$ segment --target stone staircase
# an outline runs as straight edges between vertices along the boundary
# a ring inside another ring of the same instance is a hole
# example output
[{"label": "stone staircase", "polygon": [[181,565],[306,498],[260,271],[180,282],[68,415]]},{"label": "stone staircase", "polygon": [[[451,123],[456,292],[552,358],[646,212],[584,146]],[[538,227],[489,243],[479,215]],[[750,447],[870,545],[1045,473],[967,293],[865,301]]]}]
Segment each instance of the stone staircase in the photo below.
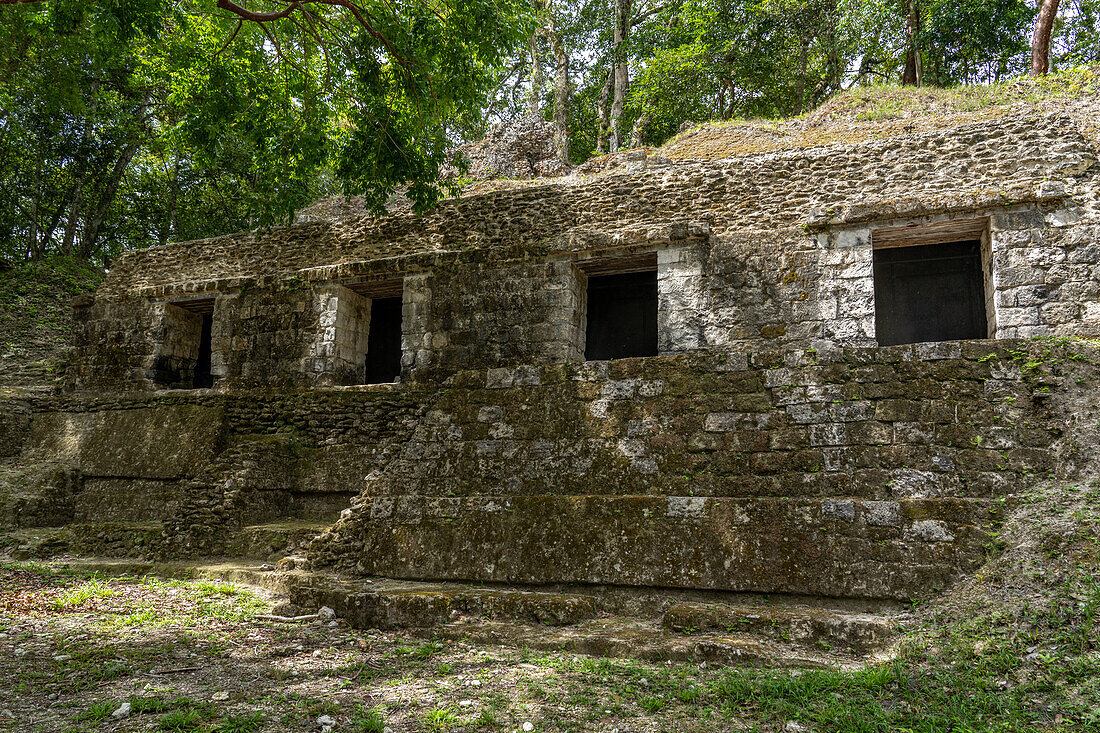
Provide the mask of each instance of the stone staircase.
[{"label": "stone staircase", "polygon": [[[79,470],[64,462],[9,460],[0,462],[0,555],[19,560],[71,556],[138,559],[151,557],[156,551],[164,533],[165,522],[173,517],[188,487],[184,481],[81,476]],[[226,533],[227,555],[242,559],[274,562],[285,555],[306,550],[310,542],[329,527],[349,500],[340,493],[320,497],[292,498],[282,515]]]},{"label": "stone staircase", "polygon": [[237,558],[205,563],[167,562],[159,563],[117,558],[75,558],[58,561],[73,570],[104,575],[155,576],[226,581],[260,588],[287,599],[305,615],[329,605],[352,628],[379,629],[425,638],[597,656],[632,658],[653,662],[705,663],[726,666],[815,668],[846,668],[889,658],[909,616],[903,604],[789,596],[772,596],[616,588],[488,586],[458,583],[428,583],[379,578],[351,578],[309,569],[308,559],[292,555],[272,564],[253,558]]},{"label": "stone staircase", "polygon": [[454,583],[424,583],[386,579],[349,579],[326,573],[292,570],[281,583],[292,602],[306,610],[328,605],[353,626],[364,628],[401,629],[421,636],[594,655],[630,657],[654,661],[704,661],[727,665],[766,666],[832,666],[856,664],[888,654],[906,614],[904,605],[890,602],[837,601],[833,599],[598,587],[527,587],[485,586]]}]

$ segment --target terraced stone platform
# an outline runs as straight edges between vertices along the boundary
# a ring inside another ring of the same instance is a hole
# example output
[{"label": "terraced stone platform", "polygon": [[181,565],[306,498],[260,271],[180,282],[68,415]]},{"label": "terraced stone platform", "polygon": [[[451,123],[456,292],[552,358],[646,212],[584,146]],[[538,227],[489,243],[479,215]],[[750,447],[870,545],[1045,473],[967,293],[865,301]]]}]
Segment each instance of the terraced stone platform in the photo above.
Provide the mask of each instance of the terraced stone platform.
[{"label": "terraced stone platform", "polygon": [[901,604],[848,602],[819,598],[716,595],[627,588],[571,588],[490,587],[456,583],[426,583],[384,579],[342,578],[331,573],[302,570],[303,557],[289,558],[274,566],[245,558],[200,564],[100,558],[60,559],[53,563],[72,569],[106,576],[119,575],[218,579],[262,588],[288,600],[298,612],[307,616],[325,604],[336,611],[339,620],[354,627],[400,631],[416,636],[604,656],[636,658],[649,661],[702,662],[724,665],[782,667],[843,667],[888,658],[897,635],[908,617]]},{"label": "terraced stone platform", "polygon": [[[220,394],[31,398],[17,405],[1,434],[19,436],[4,449],[0,494],[8,507],[0,550],[14,558],[113,557],[163,572],[206,573],[275,589],[307,612],[326,604],[355,626],[406,629],[416,634],[592,653],[747,664],[852,664],[887,653],[910,600],[929,598],[981,564],[992,548],[997,524],[1034,477],[1057,469],[1057,449],[1068,423],[1051,402],[1088,388],[1096,352],[1084,344],[982,341],[889,348],[667,356],[609,362],[459,372],[442,385],[415,382],[382,390],[318,390],[286,395]],[[1045,362],[1059,365],[1060,376],[1034,366]]]}]

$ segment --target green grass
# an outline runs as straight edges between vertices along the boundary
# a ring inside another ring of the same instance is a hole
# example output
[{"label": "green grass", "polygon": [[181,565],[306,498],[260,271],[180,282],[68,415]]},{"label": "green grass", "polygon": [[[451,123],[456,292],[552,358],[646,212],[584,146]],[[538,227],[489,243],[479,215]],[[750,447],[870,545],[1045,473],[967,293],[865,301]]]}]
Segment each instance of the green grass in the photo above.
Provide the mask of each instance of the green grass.
[{"label": "green grass", "polygon": [[116,590],[109,585],[106,581],[93,576],[92,579],[69,590],[55,599],[52,605],[57,610],[62,610],[76,606],[80,606],[93,599],[107,599],[116,595]]},{"label": "green grass", "polygon": [[158,729],[165,731],[189,731],[197,729],[204,722],[205,718],[201,712],[193,708],[174,711],[162,717],[159,722]]},{"label": "green grass", "polygon": [[86,721],[91,722],[104,720],[109,718],[114,710],[117,709],[118,705],[109,701],[103,701],[92,705],[87,710],[83,711],[76,716],[76,721]]},{"label": "green grass", "polygon": [[382,712],[379,708],[366,709],[361,707],[351,716],[351,723],[352,729],[358,733],[382,733],[385,727],[384,718]]},{"label": "green grass", "polygon": [[425,725],[431,730],[440,731],[446,731],[451,730],[459,724],[459,719],[455,712],[446,708],[438,708],[430,711],[424,716]]},{"label": "green grass", "polygon": [[[1016,103],[1036,104],[1049,99],[1075,99],[1100,93],[1100,67],[1079,67],[1062,70],[1037,78],[1025,76],[986,85],[963,85],[945,88],[927,87],[904,87],[893,83],[855,87],[838,93],[815,110],[790,119],[819,121],[833,118],[863,122],[919,121],[941,117],[947,120],[960,115],[982,118],[995,118],[1008,113]],[[746,141],[734,135],[725,140],[721,134],[698,137],[699,129],[693,129],[666,141],[667,153],[674,157],[708,158],[723,157],[774,148],[770,143],[760,143],[751,134]],[[745,119],[707,122],[705,127],[716,130],[727,128],[769,129],[786,132],[779,147],[815,145],[839,141],[831,125],[811,125],[808,129],[792,128],[785,119]],[[854,142],[882,134],[869,126],[861,130],[839,128],[844,140]],[[896,123],[893,131],[886,134],[897,134]]]},{"label": "green grass", "polygon": [[[259,730],[265,720],[261,713],[256,712],[237,716],[230,716],[218,722],[208,729],[210,733],[253,733]],[[382,728],[378,728],[378,733],[381,733]]]}]

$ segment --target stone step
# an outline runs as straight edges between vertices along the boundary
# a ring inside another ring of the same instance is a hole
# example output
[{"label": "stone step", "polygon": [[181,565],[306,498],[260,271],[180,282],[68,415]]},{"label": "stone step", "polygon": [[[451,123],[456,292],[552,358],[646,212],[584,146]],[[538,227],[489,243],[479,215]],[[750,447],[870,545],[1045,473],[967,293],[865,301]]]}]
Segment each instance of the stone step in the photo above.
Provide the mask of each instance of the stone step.
[{"label": "stone step", "polygon": [[862,654],[874,652],[889,644],[897,630],[898,620],[893,614],[888,615],[834,610],[802,604],[794,605],[780,604],[736,605],[713,603],[680,602],[673,605],[664,612],[661,623],[664,628],[690,635],[702,632],[723,631],[729,633],[746,633],[819,650],[841,649],[851,653]]},{"label": "stone step", "polygon": [[228,543],[228,552],[229,556],[272,560],[287,555],[306,551],[314,538],[331,526],[330,522],[304,521],[285,521],[253,525],[245,527],[235,533]]},{"label": "stone step", "polygon": [[[478,644],[513,646],[545,651],[568,651],[586,655],[633,658],[649,661],[700,662],[731,666],[803,667],[818,668],[850,666],[890,657],[893,634],[902,618],[891,608],[879,613],[844,610],[842,602],[822,599],[820,608],[803,599],[796,603],[772,601],[768,606],[778,627],[765,620],[759,604],[700,603],[672,598],[662,605],[646,597],[653,613],[643,616],[608,613],[606,589],[595,589],[590,593],[512,588],[483,588],[451,583],[421,583],[389,579],[348,579],[301,569],[301,561],[259,564],[245,557],[211,563],[159,562],[113,558],[81,558],[56,561],[58,565],[86,573],[221,580],[259,587],[287,597],[306,614],[326,604],[352,627],[397,630],[424,638],[443,638]],[[743,617],[750,622],[734,629],[719,626]],[[611,599],[610,606],[622,607],[621,601]]]},{"label": "stone step", "polygon": [[377,496],[352,520],[311,549],[317,559],[374,576],[427,580],[458,579],[494,584],[569,584],[696,589],[741,593],[804,594],[809,596],[904,601],[929,595],[982,562],[993,523],[1004,510],[999,503],[974,499],[912,498],[893,501],[864,501],[844,498],[810,499],[593,495],[467,496],[463,497]]},{"label": "stone step", "polygon": [[4,558],[14,560],[33,560],[50,558],[69,553],[69,535],[63,528],[41,528],[19,529],[0,533],[0,552]]},{"label": "stone step", "polygon": [[319,521],[335,522],[342,511],[350,506],[352,499],[357,496],[357,492],[308,492],[300,491],[291,493],[290,502],[291,512],[295,518],[305,521]]},{"label": "stone step", "polygon": [[[341,579],[325,573],[293,572],[284,585],[293,603],[306,610],[328,605],[353,626],[364,628],[438,630],[440,634],[465,633],[484,636],[501,633],[494,624],[538,624],[542,627],[576,627],[575,631],[547,643],[550,649],[568,636],[570,648],[579,652],[605,644],[611,650],[619,647],[621,633],[641,642],[640,658],[651,658],[645,650],[649,637],[660,640],[659,647],[676,658],[710,658],[693,650],[717,643],[721,655],[751,655],[743,640],[748,639],[772,652],[773,644],[801,652],[797,654],[856,657],[879,653],[892,643],[902,617],[898,606],[884,605],[876,607],[857,601],[847,603],[833,599],[769,599],[758,597],[739,602],[682,600],[685,594],[669,591],[594,588],[587,592],[576,590],[535,590],[500,587],[481,588],[452,583],[423,583],[386,579]],[[627,625],[601,626],[602,621],[614,618]],[[597,630],[592,643],[580,640]],[[731,645],[742,650],[736,653],[725,648]]]},{"label": "stone step", "polygon": [[69,466],[48,461],[19,461],[11,460],[0,463],[0,529],[19,529],[62,526],[73,520],[73,499],[79,483],[76,472]]},{"label": "stone step", "polygon": [[442,638],[476,644],[508,646],[543,651],[563,651],[592,656],[630,658],[651,662],[702,662],[723,666],[783,668],[838,668],[858,665],[868,660],[837,651],[823,652],[743,634],[702,633],[690,636],[671,632],[648,621],[612,616],[563,627],[555,627],[504,621],[479,621],[464,623],[450,623],[426,629],[411,629],[413,634],[427,638]]},{"label": "stone step", "polygon": [[332,607],[354,627],[387,629],[435,627],[463,617],[491,620],[499,619],[559,626],[574,624],[595,618],[601,613],[598,600],[594,595],[564,592],[548,592],[503,588],[476,588],[453,584],[412,583],[398,580],[338,580],[322,574],[300,573],[288,585],[292,602],[304,608],[315,608],[325,605]]},{"label": "stone step", "polygon": [[123,558],[132,557],[142,557],[152,553],[155,547],[161,540],[163,528],[159,521],[135,522],[116,522],[74,523],[69,525],[63,530],[69,539],[69,552],[76,555]]},{"label": "stone step", "polygon": [[94,524],[86,523],[74,523],[64,526],[14,530],[0,535],[0,547],[7,556],[18,560],[51,558],[63,555],[73,555],[106,558],[140,558],[150,555],[162,536],[162,525],[158,522],[103,522]]}]

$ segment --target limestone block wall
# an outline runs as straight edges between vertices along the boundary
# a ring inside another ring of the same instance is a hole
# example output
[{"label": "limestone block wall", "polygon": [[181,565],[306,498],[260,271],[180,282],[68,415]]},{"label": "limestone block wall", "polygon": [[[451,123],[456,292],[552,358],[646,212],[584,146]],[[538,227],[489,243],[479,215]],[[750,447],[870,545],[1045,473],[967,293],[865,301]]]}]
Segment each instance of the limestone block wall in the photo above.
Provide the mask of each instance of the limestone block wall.
[{"label": "limestone block wall", "polygon": [[82,302],[74,308],[73,343],[65,379],[68,390],[105,390],[109,391],[150,389],[154,388],[153,371],[155,357],[163,338],[163,306],[157,303],[140,299],[127,299],[117,300],[99,299],[92,303]]},{"label": "limestone block wall", "polygon": [[318,316],[317,331],[306,359],[305,369],[313,384],[325,386],[358,383],[361,378],[367,354],[370,323],[371,301],[340,285],[327,285],[315,289],[313,306]]},{"label": "limestone block wall", "polygon": [[1032,479],[1071,464],[1054,464],[1055,448],[1067,433],[1066,417],[1051,406],[1093,386],[1096,350],[1047,338],[1039,341],[982,341],[895,347],[681,354],[606,362],[514,366],[454,372],[444,383],[418,380],[366,388],[227,394],[163,393],[157,395],[29,398],[4,409],[31,426],[18,455],[21,463],[50,459],[49,471],[70,471],[74,521],[125,515],[129,507],[161,522],[143,548],[162,557],[225,554],[236,527],[277,517],[283,508],[346,505],[351,509],[311,548],[313,560],[362,574],[492,582],[600,584],[904,599],[929,593],[980,562],[998,517]]},{"label": "limestone block wall", "polygon": [[1051,447],[1063,433],[1064,423],[1045,408],[1052,387],[1037,377],[1036,362],[1087,363],[1095,357],[1044,342],[958,342],[917,346],[671,356],[613,362],[461,372],[426,406],[423,418],[386,467],[371,479],[347,516],[313,547],[316,560],[361,573],[414,578],[450,578],[494,582],[614,584],[905,599],[925,593],[979,563],[1006,496],[1022,490],[1032,476],[1053,470]]},{"label": "limestone block wall", "polygon": [[426,334],[422,343],[430,344],[431,356],[421,355],[416,365],[454,370],[472,365],[541,362],[547,363],[583,360],[583,288],[573,262],[566,259],[551,260],[508,262],[479,261],[450,263],[433,270],[426,279],[426,287],[430,292],[422,319],[416,325]]},{"label": "limestone block wall", "polygon": [[150,390],[157,386],[148,372],[164,332],[155,323],[157,309],[174,299],[199,293],[217,295],[214,370],[217,389],[290,387],[351,381],[327,352],[341,347],[327,340],[315,294],[366,278],[404,279],[403,377],[512,365],[565,363],[581,360],[584,350],[584,262],[657,253],[659,353],[873,345],[875,341],[872,259],[876,232],[890,228],[935,226],[958,219],[982,220],[989,252],[988,313],[992,337],[1012,338],[1050,334],[1093,336],[1100,333],[1100,210],[1095,145],[1059,116],[1025,116],[855,145],[744,156],[726,161],[645,166],[606,176],[448,201],[421,219],[401,214],[340,224],[315,224],[126,253],[84,313],[70,384],[77,389]]},{"label": "limestone block wall", "polygon": [[[6,507],[16,527],[39,526],[39,515],[48,527],[74,522],[89,529],[82,533],[84,551],[167,557],[214,556],[228,554],[234,531],[249,523],[296,517],[311,520],[335,516],[361,488],[368,476],[387,463],[421,412],[415,394],[384,385],[364,392],[331,391],[238,396],[169,392],[158,395],[78,398],[33,398],[0,403],[0,414],[13,417],[0,420],[1,455],[14,457],[10,467],[0,463],[0,506]],[[108,537],[113,544],[105,547],[97,538]]]},{"label": "limestone block wall", "polygon": [[1062,206],[1045,210],[1029,210],[999,214],[992,218],[994,257],[993,279],[995,287],[998,337],[1028,337],[1050,334],[1094,337],[1100,335],[1100,234],[1095,217],[1087,214],[1082,202],[1067,202]]},{"label": "limestone block wall", "polygon": [[409,273],[403,278],[402,313],[402,373],[408,374],[414,371],[429,368],[433,361],[435,347],[431,325],[430,308],[432,300],[434,282],[430,272]]},{"label": "limestone block wall", "polygon": [[465,252],[500,260],[584,249],[612,249],[645,240],[683,238],[694,224],[703,223],[716,235],[901,219],[927,214],[958,212],[1035,200],[1041,183],[1060,182],[1086,222],[1096,217],[1095,148],[1067,116],[1025,113],[953,128],[846,145],[748,155],[722,161],[649,164],[598,177],[467,197],[445,202],[428,215],[398,214],[335,225],[315,223],[124,253],[117,261],[100,293],[107,298],[129,293],[157,299],[199,283],[209,290],[224,290],[243,280],[328,267],[340,274],[431,269],[439,259]]},{"label": "limestone block wall", "polygon": [[307,368],[310,349],[323,332],[320,322],[321,313],[315,306],[315,296],[312,286],[295,279],[265,286],[248,287],[218,297],[214,316],[213,337],[213,351],[221,356],[220,361],[212,366],[216,387],[294,388],[309,383],[312,375]]}]

